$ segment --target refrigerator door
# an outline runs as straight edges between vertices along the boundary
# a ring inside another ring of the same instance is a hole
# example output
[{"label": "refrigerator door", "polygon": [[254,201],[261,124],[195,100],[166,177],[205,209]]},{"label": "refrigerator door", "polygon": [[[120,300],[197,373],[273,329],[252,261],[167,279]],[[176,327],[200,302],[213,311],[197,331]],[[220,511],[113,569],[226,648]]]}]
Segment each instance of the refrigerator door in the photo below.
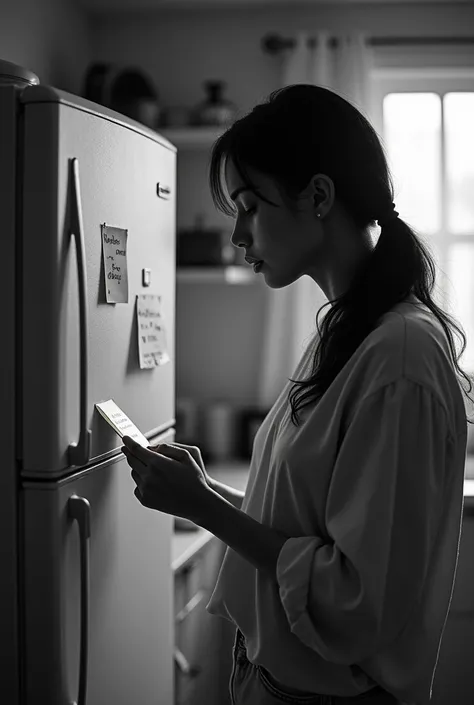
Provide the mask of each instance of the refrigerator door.
[{"label": "refrigerator door", "polygon": [[[22,93],[23,126],[22,247],[20,274],[22,281],[22,472],[25,477],[59,477],[78,467],[103,459],[122,443],[95,409],[94,403],[112,398],[147,438],[175,425],[175,274],[176,202],[176,148],[156,133],[127,118],[78,97],[44,86],[31,86]],[[151,369],[139,369],[136,294],[156,294],[160,296],[169,362]],[[128,303],[106,303],[101,224],[127,229]],[[87,456],[73,463],[68,448],[91,431],[91,448]],[[81,229],[84,272],[80,272],[81,247],[75,248]],[[81,320],[81,285],[86,316]],[[77,160],[78,183],[74,178],[73,160]],[[150,270],[150,286],[146,286],[145,269]],[[81,404],[85,404],[84,419],[80,417]]]},{"label": "refrigerator door", "polygon": [[[174,631],[171,558],[172,516],[143,507],[133,495],[135,484],[125,457],[120,456],[56,482],[24,481],[23,525],[24,529],[24,649],[25,705],[69,705],[74,702],[80,705],[131,705],[174,705],[173,661]],[[84,618],[88,600],[87,659],[85,701],[80,697],[81,643],[81,613]],[[90,519],[90,537],[79,541],[79,526],[87,520],[87,513]],[[84,567],[89,568],[87,595],[81,594],[81,580],[88,577]],[[70,498],[75,496],[79,506],[74,509]],[[161,441],[173,441],[174,435],[169,435]],[[81,521],[73,518],[75,510]]]}]

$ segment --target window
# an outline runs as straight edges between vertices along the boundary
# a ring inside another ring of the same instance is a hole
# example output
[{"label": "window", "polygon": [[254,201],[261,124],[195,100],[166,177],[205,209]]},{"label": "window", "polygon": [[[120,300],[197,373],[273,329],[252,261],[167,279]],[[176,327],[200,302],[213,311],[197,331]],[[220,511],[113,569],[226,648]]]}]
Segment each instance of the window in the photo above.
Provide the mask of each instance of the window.
[{"label": "window", "polygon": [[457,319],[463,327],[467,337],[466,348],[460,359],[461,366],[470,374],[474,374],[474,69],[451,69],[421,70],[391,69],[374,71],[371,121],[382,138],[394,182],[396,207],[401,217],[410,224],[428,247],[436,262],[437,270],[436,284],[433,293],[436,303]]}]

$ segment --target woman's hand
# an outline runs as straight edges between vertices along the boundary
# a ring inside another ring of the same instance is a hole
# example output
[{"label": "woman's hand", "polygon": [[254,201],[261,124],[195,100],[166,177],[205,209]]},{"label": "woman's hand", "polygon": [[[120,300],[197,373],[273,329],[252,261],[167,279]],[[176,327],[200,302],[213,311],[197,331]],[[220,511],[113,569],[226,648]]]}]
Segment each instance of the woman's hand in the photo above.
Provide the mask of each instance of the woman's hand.
[{"label": "woman's hand", "polygon": [[[191,456],[196,462],[201,469],[204,475],[206,481],[210,488],[214,489],[213,483],[213,479],[206,471],[200,448],[196,446],[174,442],[171,444],[166,444],[166,448],[172,448],[176,447],[184,449],[188,451]],[[159,444],[155,446],[149,446],[153,450],[158,450],[161,444]]]},{"label": "woman's hand", "polygon": [[144,448],[129,437],[124,435],[122,450],[132,471],[131,475],[137,486],[134,493],[143,506],[199,523],[205,511],[206,500],[211,489],[207,483],[204,471],[194,459],[188,450],[165,444],[148,448]]}]

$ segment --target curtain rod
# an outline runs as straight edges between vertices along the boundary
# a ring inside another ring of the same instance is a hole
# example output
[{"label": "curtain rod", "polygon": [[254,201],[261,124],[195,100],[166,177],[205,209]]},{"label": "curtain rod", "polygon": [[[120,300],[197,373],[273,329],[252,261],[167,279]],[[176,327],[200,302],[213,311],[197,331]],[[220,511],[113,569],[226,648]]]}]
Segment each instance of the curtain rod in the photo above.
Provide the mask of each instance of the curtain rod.
[{"label": "curtain rod", "polygon": [[[372,46],[396,46],[419,45],[451,45],[474,44],[474,37],[469,37],[374,37],[368,38],[366,43]],[[262,47],[265,52],[271,54],[277,54],[286,49],[293,48],[296,43],[296,39],[292,38],[285,38],[276,34],[268,34],[262,40]],[[329,38],[329,46],[333,48],[338,46],[339,40],[335,37]],[[310,37],[308,40],[308,46],[312,48],[317,45],[317,37]]]}]

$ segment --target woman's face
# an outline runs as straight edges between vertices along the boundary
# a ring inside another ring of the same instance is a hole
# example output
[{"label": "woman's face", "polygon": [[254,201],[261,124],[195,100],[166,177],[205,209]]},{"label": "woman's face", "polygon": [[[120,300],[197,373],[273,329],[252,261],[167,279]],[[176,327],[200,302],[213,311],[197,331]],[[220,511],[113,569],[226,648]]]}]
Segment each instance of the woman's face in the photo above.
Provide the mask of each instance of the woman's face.
[{"label": "woman's face", "polygon": [[247,189],[232,161],[228,159],[226,163],[225,176],[228,192],[238,211],[231,241],[235,247],[243,247],[247,256],[264,261],[260,272],[265,278],[266,284],[272,288],[282,288],[294,282],[304,275],[310,276],[322,290],[328,300],[335,300],[347,289],[356,268],[371,253],[373,246],[369,232],[360,233],[343,206],[336,200],[333,180],[324,174],[315,174],[298,197],[297,212],[292,212],[284,201],[272,179],[252,169],[248,169],[249,175],[259,192],[279,207],[268,204],[251,191]]},{"label": "woman's face", "polygon": [[248,168],[250,177],[260,193],[279,207],[268,204],[251,191],[245,188],[242,180],[232,161],[228,159],[226,164],[225,175],[228,191],[238,210],[231,241],[234,246],[244,248],[247,256],[264,261],[260,271],[270,288],[279,288],[287,286],[305,274],[311,275],[311,270],[318,261],[321,267],[324,254],[322,250],[323,234],[315,211],[322,209],[319,203],[317,208],[314,202],[314,195],[320,191],[319,200],[325,201],[327,211],[327,193],[322,189],[311,190],[310,196],[298,202],[299,213],[292,213],[283,200],[274,182],[269,177]]}]

